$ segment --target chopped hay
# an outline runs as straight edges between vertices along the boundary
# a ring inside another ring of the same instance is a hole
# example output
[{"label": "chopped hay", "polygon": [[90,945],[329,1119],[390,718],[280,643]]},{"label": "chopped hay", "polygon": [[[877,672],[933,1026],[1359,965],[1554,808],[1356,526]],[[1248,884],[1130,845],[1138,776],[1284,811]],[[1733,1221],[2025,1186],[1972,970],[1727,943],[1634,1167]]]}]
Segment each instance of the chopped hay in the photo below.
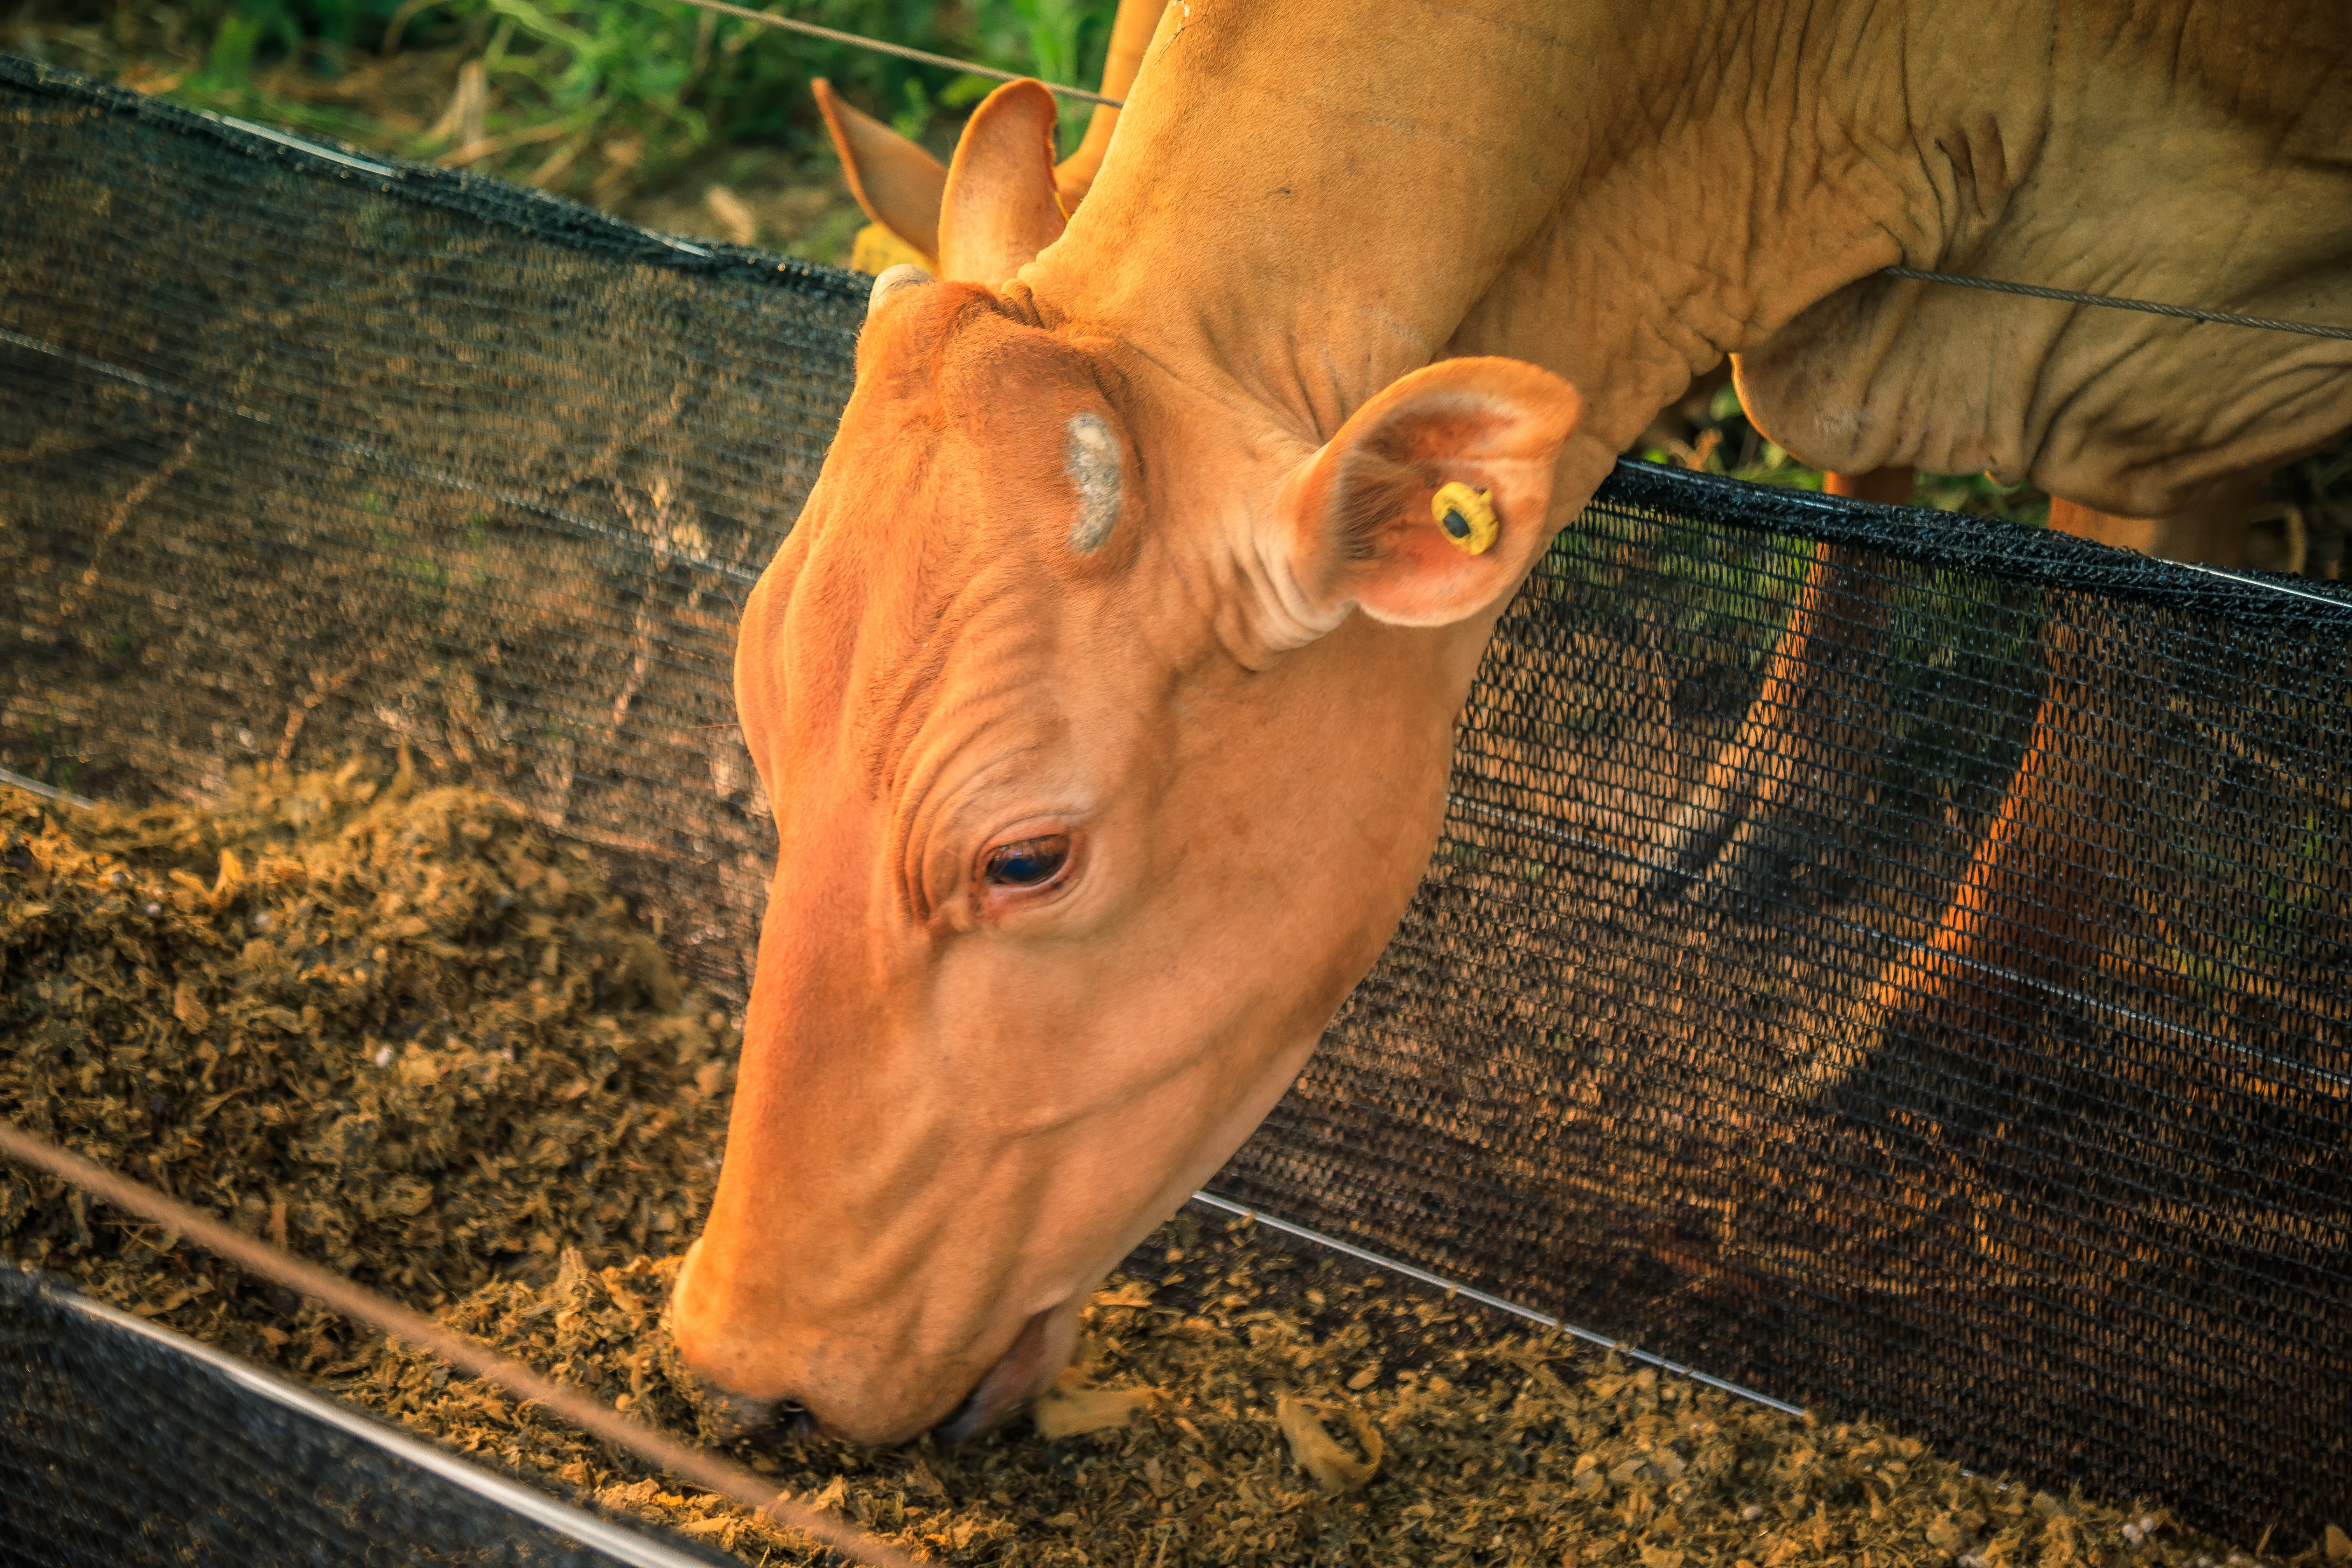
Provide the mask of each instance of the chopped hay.
[{"label": "chopped hay", "polygon": [[[692,1432],[696,1412],[667,1371],[656,1325],[681,1247],[708,1203],[721,1147],[737,1020],[679,984],[578,848],[555,845],[515,805],[473,790],[419,790],[405,768],[383,785],[354,765],[333,774],[250,773],[215,808],[69,811],[0,788],[0,1100],[24,1125],[439,1313],[445,1321],[671,1429]],[[1185,1213],[1160,1229],[1087,1307],[1080,1365],[1028,1422],[952,1451],[927,1440],[879,1454],[794,1438],[733,1450],[751,1466],[919,1553],[962,1563],[1535,1565],[1549,1568],[2209,1568],[2249,1560],[2143,1504],[2120,1507],[1966,1474],[1910,1439],[1868,1426],[1789,1417],[1339,1259],[1262,1247],[1254,1226]],[[728,1503],[685,1491],[488,1386],[12,1168],[0,1167],[0,1251],[71,1276],[91,1295],[294,1374],[520,1478],[658,1521],[758,1562],[810,1561],[795,1541]],[[2298,1563],[2352,1560],[2352,1541],[2334,1530]]]},{"label": "chopped hay", "polygon": [[[684,1245],[707,1201],[723,1136],[734,1031],[709,996],[683,994],[655,942],[631,925],[577,847],[557,848],[520,807],[477,791],[416,788],[405,768],[383,787],[354,765],[334,774],[249,774],[216,808],[70,811],[0,788],[0,1101],[21,1124],[369,1283],[435,1307],[499,1277],[550,1278],[564,1245],[609,1259]],[[253,1353],[236,1306],[274,1295],[174,1248],[151,1226],[99,1217],[54,1182],[0,1179],[0,1247],[20,1260],[72,1273],[99,1294]],[[343,1360],[348,1332],[313,1314],[271,1329],[301,1341],[297,1370]]]}]

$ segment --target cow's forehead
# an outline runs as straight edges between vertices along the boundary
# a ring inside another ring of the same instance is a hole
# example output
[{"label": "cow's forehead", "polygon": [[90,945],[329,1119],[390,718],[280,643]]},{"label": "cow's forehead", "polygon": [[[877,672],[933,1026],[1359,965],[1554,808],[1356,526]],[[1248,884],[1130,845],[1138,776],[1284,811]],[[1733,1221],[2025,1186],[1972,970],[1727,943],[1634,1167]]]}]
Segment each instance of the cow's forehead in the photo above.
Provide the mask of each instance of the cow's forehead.
[{"label": "cow's forehead", "polygon": [[987,290],[941,283],[880,314],[860,341],[858,382],[821,479],[795,530],[788,623],[797,668],[790,682],[801,722],[822,725],[856,751],[868,777],[887,794],[926,722],[946,710],[981,718],[971,706],[1025,680],[1050,700],[1058,628],[1076,596],[1104,584],[1108,562],[1075,560],[1069,540],[1083,500],[1069,471],[1073,418],[1112,414],[1084,355],[1003,309]]},{"label": "cow's forehead", "polygon": [[[1003,295],[971,284],[938,283],[898,291],[868,319],[857,348],[857,385],[851,407],[893,407],[946,426],[980,417],[1031,412],[1040,404],[1099,394],[1095,366],[1089,356],[1045,328],[1022,293]],[[1021,395],[1008,405],[1006,394]]]}]

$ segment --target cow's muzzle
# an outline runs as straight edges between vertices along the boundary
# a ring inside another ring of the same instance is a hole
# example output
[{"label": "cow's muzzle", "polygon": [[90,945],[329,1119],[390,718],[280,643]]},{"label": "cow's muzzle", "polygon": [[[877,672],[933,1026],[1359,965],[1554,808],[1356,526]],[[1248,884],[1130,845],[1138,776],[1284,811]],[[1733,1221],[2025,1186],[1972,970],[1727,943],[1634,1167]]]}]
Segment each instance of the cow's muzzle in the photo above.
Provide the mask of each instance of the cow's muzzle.
[{"label": "cow's muzzle", "polygon": [[724,1444],[750,1438],[790,1436],[822,1436],[821,1426],[809,1410],[793,1399],[749,1397],[720,1387],[691,1367],[679,1353],[666,1313],[656,1341],[656,1360],[675,1390],[684,1397],[693,1415],[698,1438],[707,1444]]}]

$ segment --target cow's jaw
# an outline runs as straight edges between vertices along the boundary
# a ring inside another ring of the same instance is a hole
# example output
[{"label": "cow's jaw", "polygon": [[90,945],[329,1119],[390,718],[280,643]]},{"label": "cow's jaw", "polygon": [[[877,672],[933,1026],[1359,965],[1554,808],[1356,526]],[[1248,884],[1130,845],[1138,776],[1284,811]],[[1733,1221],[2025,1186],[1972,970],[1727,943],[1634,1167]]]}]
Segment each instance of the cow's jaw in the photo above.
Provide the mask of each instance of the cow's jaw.
[{"label": "cow's jaw", "polygon": [[[955,1410],[933,1430],[944,1442],[960,1443],[992,1429],[1010,1414],[1049,1385],[1067,1360],[1075,1333],[1075,1311],[1046,1309],[1033,1316],[1006,1353]],[[1075,1297],[1066,1307],[1076,1306]]]}]

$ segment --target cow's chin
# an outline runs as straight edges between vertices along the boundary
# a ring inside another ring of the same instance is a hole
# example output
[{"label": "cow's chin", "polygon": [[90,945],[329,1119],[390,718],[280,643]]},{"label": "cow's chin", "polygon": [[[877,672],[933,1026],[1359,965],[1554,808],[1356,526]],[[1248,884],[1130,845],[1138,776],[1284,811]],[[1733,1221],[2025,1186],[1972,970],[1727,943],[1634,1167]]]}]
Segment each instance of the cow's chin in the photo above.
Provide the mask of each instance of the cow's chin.
[{"label": "cow's chin", "polygon": [[961,1443],[992,1430],[1053,1386],[1076,1344],[1078,1298],[1031,1316],[1006,1352],[946,1415],[934,1421],[875,1419],[873,1412],[856,1409],[854,1397],[835,1405],[805,1404],[788,1394],[756,1396],[734,1389],[694,1366],[680,1352],[675,1335],[666,1331],[662,1352],[673,1382],[694,1406],[699,1435],[708,1442],[720,1443],[793,1436],[831,1438],[878,1448],[910,1440],[927,1432],[950,1444]]},{"label": "cow's chin", "polygon": [[976,1384],[961,1404],[933,1429],[934,1435],[952,1445],[986,1433],[1053,1384],[1072,1349],[1075,1315],[1056,1307],[1034,1314],[1003,1358]]}]

